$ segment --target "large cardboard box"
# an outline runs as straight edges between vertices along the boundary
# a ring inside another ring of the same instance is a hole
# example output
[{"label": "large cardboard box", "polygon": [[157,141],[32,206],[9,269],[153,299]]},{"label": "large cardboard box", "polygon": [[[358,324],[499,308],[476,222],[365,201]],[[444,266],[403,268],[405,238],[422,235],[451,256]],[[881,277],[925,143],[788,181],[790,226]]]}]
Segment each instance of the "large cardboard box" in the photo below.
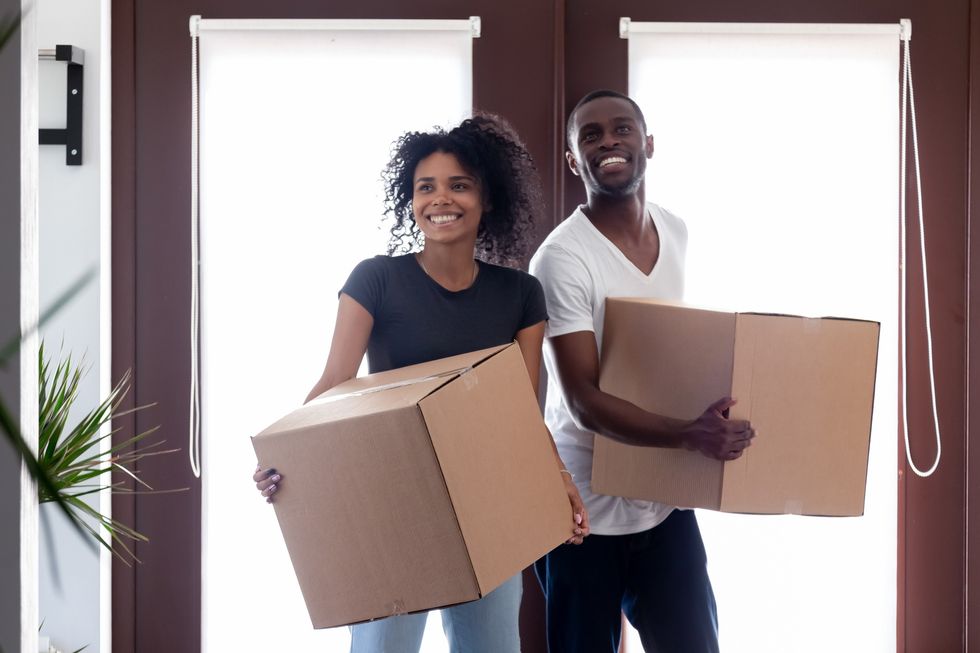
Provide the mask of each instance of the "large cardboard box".
[{"label": "large cardboard box", "polygon": [[263,468],[274,467],[285,476],[273,504],[314,627],[329,627],[450,605],[480,598],[570,536],[571,510],[546,429],[518,345],[512,344],[355,379],[332,389],[253,437],[253,446]]},{"label": "large cardboard box", "polygon": [[703,310],[653,300],[609,298],[606,305],[600,379],[600,388],[654,413],[693,420],[717,399],[730,395],[739,401],[730,410],[730,418],[750,420],[758,435],[740,458],[725,463],[688,450],[628,446],[597,435],[595,441],[592,488],[599,493],[730,512],[846,516],[863,515],[878,343],[879,323],[867,321]]}]

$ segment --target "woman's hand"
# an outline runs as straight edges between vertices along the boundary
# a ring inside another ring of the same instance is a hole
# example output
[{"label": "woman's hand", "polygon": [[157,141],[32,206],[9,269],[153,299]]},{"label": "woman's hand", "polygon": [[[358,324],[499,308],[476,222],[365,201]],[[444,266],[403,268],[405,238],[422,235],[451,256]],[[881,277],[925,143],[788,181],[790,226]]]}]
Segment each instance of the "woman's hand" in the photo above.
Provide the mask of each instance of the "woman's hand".
[{"label": "woman's hand", "polygon": [[577,488],[570,476],[563,472],[562,476],[564,480],[566,490],[572,510],[573,524],[572,528],[573,536],[565,541],[569,544],[581,544],[590,531],[588,513]]},{"label": "woman's hand", "polygon": [[260,466],[257,466],[253,477],[257,488],[266,499],[267,503],[272,503],[274,495],[278,489],[282,476],[273,468],[266,470],[262,470]]}]

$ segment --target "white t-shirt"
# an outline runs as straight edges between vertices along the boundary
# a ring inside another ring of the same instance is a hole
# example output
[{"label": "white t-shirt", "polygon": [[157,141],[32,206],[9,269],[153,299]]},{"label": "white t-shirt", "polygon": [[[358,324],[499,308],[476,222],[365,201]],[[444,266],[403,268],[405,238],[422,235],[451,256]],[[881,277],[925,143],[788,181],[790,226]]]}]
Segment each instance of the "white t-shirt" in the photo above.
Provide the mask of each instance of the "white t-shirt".
[{"label": "white t-shirt", "polygon": [[[545,336],[552,337],[580,331],[593,331],[600,354],[606,297],[646,297],[679,301],[683,294],[687,229],[682,220],[656,205],[647,203],[647,213],[652,219],[660,240],[659,258],[650,274],[646,276],[609,240],[592,224],[580,207],[547,237],[531,260],[530,270],[543,284],[549,317]],[[572,474],[589,512],[591,531],[596,534],[615,535],[640,532],[658,525],[669,515],[673,507],[657,503],[596,494],[591,492],[591,480],[594,434],[579,428],[570,415],[562,389],[558,383],[554,355],[550,347],[545,347],[544,357],[549,377],[545,413],[545,420],[552,433],[564,463]]]}]

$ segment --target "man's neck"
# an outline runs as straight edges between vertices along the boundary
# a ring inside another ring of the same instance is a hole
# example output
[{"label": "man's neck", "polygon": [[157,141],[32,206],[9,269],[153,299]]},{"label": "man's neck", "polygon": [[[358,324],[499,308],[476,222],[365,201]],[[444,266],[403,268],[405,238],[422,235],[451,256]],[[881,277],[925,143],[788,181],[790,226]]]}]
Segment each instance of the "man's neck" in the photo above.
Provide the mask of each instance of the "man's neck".
[{"label": "man's neck", "polygon": [[647,225],[645,219],[645,195],[642,187],[635,193],[620,197],[614,197],[590,193],[584,209],[587,216],[597,229],[606,234],[617,234],[630,240],[640,237]]}]

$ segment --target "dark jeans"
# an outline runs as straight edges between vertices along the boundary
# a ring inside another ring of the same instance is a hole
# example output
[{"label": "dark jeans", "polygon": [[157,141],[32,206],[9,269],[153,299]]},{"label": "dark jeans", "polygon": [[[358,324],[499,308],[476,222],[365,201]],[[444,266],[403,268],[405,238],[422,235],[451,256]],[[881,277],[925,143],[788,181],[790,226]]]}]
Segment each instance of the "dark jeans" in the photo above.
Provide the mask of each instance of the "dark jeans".
[{"label": "dark jeans", "polygon": [[694,511],[675,510],[662,524],[642,533],[614,536],[590,535],[582,545],[561,545],[534,564],[545,595],[548,640],[550,653],[616,653],[621,636],[621,610],[638,631],[646,653],[715,653],[719,650],[716,605],[706,567],[706,555]]}]

